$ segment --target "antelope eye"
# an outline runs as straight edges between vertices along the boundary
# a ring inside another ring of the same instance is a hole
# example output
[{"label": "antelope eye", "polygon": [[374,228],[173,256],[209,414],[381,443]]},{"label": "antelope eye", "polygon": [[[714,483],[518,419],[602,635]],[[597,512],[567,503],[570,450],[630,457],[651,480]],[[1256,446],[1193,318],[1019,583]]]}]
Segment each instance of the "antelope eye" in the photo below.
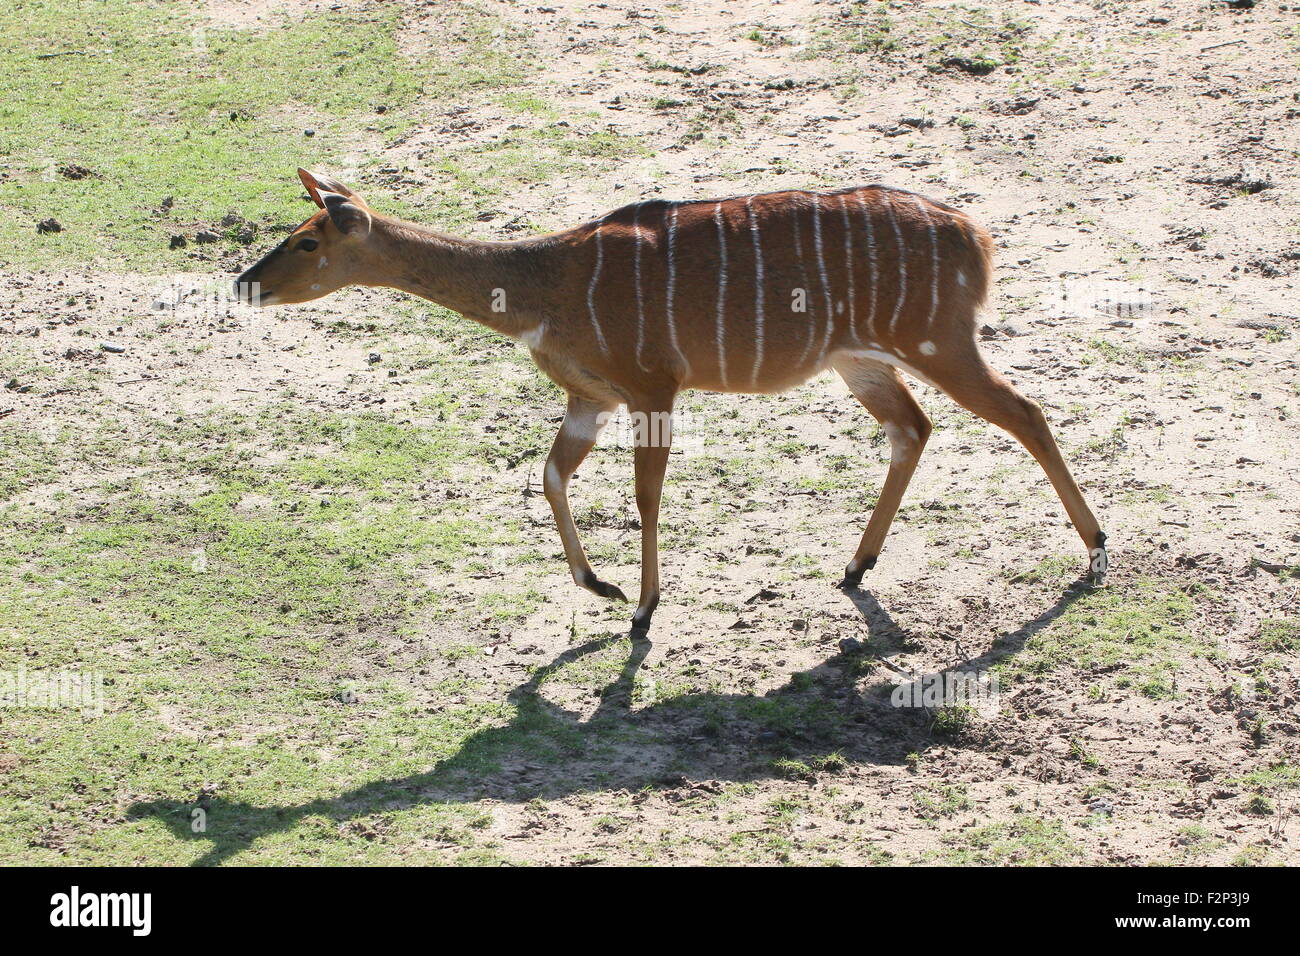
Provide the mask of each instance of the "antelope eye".
[{"label": "antelope eye", "polygon": [[296,250],[310,252],[315,250],[318,246],[318,241],[313,239],[306,239],[299,243]]}]

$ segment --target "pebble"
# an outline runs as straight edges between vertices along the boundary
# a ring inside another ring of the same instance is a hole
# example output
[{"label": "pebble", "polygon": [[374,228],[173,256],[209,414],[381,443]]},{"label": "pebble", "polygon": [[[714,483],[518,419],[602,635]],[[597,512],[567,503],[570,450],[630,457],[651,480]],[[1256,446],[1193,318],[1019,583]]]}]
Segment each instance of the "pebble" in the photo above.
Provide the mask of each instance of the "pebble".
[{"label": "pebble", "polygon": [[1091,812],[1103,814],[1108,816],[1113,815],[1114,811],[1113,805],[1109,800],[1102,798],[1094,800],[1087,805]]}]

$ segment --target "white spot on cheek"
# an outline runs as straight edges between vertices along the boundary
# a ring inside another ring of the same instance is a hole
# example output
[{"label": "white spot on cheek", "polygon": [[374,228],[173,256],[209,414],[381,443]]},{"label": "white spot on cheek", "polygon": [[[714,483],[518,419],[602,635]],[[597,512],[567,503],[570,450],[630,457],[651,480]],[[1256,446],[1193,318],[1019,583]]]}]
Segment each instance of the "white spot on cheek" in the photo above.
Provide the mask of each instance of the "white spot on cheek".
[{"label": "white spot on cheek", "polygon": [[967,279],[964,272],[958,269],[957,274],[957,281],[959,285],[963,287],[967,285]]},{"label": "white spot on cheek", "polygon": [[311,290],[316,291],[317,291],[322,287],[318,284],[312,284],[311,286]]},{"label": "white spot on cheek", "polygon": [[927,341],[919,343],[919,350],[922,355],[929,356],[936,354],[937,349],[933,342]]},{"label": "white spot on cheek", "polygon": [[322,256],[318,264],[318,270],[324,268],[328,265],[328,261],[327,257]]},{"label": "white spot on cheek", "polygon": [[836,308],[837,314],[843,314],[845,309],[845,301],[838,301]]}]

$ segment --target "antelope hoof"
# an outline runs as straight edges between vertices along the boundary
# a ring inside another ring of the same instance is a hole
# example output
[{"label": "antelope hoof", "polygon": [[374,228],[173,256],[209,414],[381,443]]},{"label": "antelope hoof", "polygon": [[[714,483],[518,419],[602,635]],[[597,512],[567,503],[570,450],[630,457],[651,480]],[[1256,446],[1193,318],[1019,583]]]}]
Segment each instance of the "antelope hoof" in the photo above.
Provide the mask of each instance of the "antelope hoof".
[{"label": "antelope hoof", "polygon": [[619,587],[600,580],[595,576],[594,572],[588,571],[583,576],[579,584],[583,587],[604,598],[615,599],[624,603],[628,603],[628,599]]},{"label": "antelope hoof", "polygon": [[858,568],[852,563],[847,567],[843,578],[836,586],[842,590],[848,590],[859,588],[865,571],[875,568],[876,556],[871,556]]},{"label": "antelope hoof", "polygon": [[638,608],[634,615],[631,626],[633,631],[644,633],[648,632],[651,622],[652,616],[658,604],[659,599],[657,595],[646,604]]},{"label": "antelope hoof", "polygon": [[1087,575],[1087,582],[1094,587],[1101,587],[1105,585],[1109,564],[1107,551],[1105,547],[1106,535],[1102,532],[1098,532],[1096,546],[1090,550],[1089,556],[1090,560]]}]

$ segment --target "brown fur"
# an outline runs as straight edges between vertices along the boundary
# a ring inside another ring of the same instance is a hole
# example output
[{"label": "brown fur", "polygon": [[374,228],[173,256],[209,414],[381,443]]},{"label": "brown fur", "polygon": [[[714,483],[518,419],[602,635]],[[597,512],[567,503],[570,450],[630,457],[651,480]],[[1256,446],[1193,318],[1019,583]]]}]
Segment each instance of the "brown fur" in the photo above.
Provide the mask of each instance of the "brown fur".
[{"label": "brown fur", "polygon": [[[567,501],[567,482],[592,446],[603,415],[624,403],[631,412],[670,412],[677,392],[687,388],[769,393],[795,386],[831,366],[890,435],[894,453],[881,497],[844,580],[853,586],[874,562],[931,428],[897,370],[904,369],[944,389],[963,406],[1012,432],[1043,465],[1088,549],[1100,549],[1104,539],[1052,439],[1040,410],[984,363],[975,343],[975,317],[990,288],[993,244],[989,234],[958,209],[903,191],[873,185],[825,193],[790,191],[681,203],[654,200],[617,209],[598,220],[546,236],[506,244],[462,240],[373,213],[361,198],[338,182],[299,171],[320,210],[239,279],[241,291],[261,282],[271,305],[307,301],[349,284],[388,286],[418,294],[528,343],[538,367],[570,394],[569,410],[548,460],[545,485],[575,581],[601,595],[622,598],[622,592],[595,577],[578,538]],[[645,628],[658,601],[657,517],[668,447],[636,447],[637,499],[643,522],[642,589],[634,626]]]}]

